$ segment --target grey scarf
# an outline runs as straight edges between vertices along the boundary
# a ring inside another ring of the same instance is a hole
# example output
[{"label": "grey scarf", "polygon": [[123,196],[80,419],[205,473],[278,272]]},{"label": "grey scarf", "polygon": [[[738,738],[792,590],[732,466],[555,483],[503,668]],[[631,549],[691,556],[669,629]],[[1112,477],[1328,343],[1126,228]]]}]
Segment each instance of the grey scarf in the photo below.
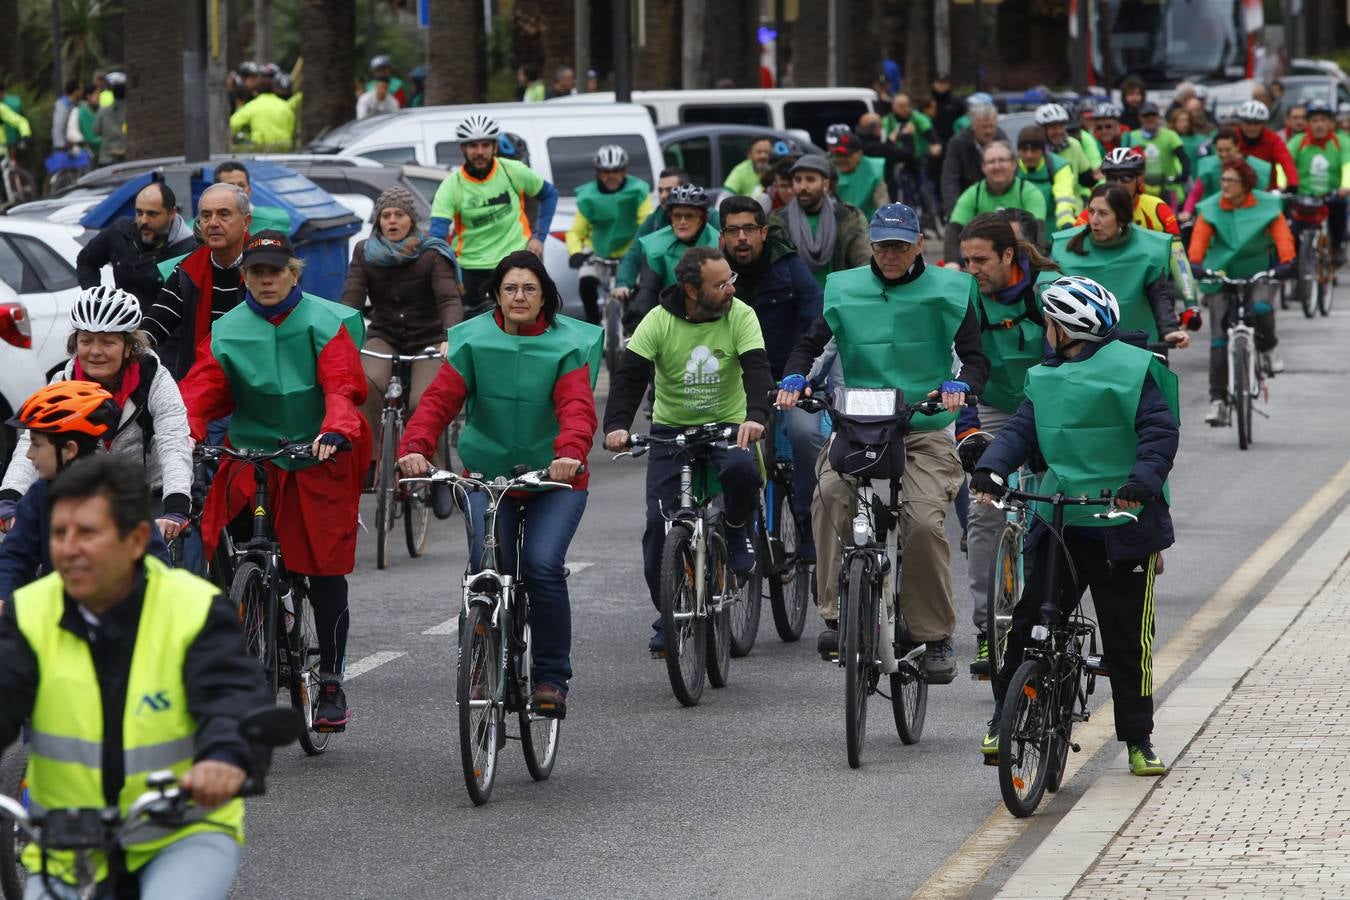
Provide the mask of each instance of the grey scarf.
[{"label": "grey scarf", "polygon": [[827,194],[822,197],[817,231],[813,234],[806,214],[797,200],[793,199],[787,206],[787,222],[789,238],[797,249],[798,254],[806,263],[812,272],[817,272],[829,265],[834,254],[836,239],[836,224],[834,200]]}]

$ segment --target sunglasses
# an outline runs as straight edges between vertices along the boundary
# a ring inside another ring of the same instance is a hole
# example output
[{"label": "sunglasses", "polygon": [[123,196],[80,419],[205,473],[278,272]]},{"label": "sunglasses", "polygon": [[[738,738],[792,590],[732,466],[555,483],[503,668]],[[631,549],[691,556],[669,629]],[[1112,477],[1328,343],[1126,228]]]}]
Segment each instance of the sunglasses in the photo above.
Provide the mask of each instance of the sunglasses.
[{"label": "sunglasses", "polygon": [[1132,183],[1137,179],[1138,175],[1112,175],[1107,178],[1107,181],[1111,183],[1122,184]]}]

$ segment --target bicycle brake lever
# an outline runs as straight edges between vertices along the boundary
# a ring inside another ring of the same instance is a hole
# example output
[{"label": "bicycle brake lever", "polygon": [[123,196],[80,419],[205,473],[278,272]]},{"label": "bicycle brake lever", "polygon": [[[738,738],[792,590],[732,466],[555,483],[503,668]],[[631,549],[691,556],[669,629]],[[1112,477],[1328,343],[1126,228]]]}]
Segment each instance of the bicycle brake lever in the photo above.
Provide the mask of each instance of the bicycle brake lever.
[{"label": "bicycle brake lever", "polygon": [[1127,518],[1135,522],[1139,521],[1138,515],[1131,512],[1113,507],[1104,512],[1094,513],[1092,517],[1106,520],[1123,517]]}]

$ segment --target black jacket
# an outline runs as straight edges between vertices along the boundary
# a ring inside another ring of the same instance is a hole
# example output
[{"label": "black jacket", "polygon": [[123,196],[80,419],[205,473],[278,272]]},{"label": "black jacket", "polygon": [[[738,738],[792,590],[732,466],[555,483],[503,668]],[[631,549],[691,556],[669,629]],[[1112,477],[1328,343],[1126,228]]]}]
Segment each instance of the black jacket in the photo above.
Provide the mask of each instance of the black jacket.
[{"label": "black jacket", "polygon": [[112,265],[115,286],[136,296],[144,313],[153,305],[163,284],[158,268],[158,263],[189,253],[198,246],[195,237],[186,229],[171,231],[171,235],[186,232],[185,236],[156,248],[143,245],[134,219],[125,217],[116,219],[96,235],[77,255],[77,276],[82,289],[100,285],[100,271],[104,265]]},{"label": "black jacket", "polygon": [[[251,771],[253,757],[237,730],[240,718],[275,701],[263,690],[263,675],[256,660],[245,651],[237,610],[222,593],[215,598],[204,626],[186,654],[183,675],[190,713],[197,724],[194,760],[220,760]],[[104,615],[97,629],[87,623],[74,600],[66,596],[61,628],[88,642],[101,687],[104,730],[102,762],[105,803],[114,806],[125,779],[122,736],[127,684],[144,601],[145,575],[141,565],[129,597]],[[13,601],[9,601],[0,615],[0,697],[0,747],[8,747],[19,735],[33,708],[41,674],[35,653],[17,626]]]},{"label": "black jacket", "polygon": [[775,379],[781,378],[789,354],[802,335],[822,314],[823,290],[780,227],[775,221],[770,227],[765,247],[759,259],[747,266],[738,266],[728,253],[727,259],[738,279],[736,286],[738,296],[755,310],[763,335],[771,371]]},{"label": "black jacket", "polygon": [[[1109,528],[1084,528],[1072,530],[1091,532],[1105,541],[1108,558],[1111,562],[1140,559],[1171,546],[1174,536],[1170,510],[1162,495],[1162,488],[1172,467],[1179,445],[1179,425],[1163,394],[1151,377],[1146,376],[1134,422],[1138,440],[1135,462],[1128,480],[1142,485],[1155,495],[1138,510],[1138,521]],[[1025,399],[1016,413],[1003,427],[978,462],[978,469],[987,469],[1005,477],[1039,452],[1033,404]],[[1071,360],[1052,352],[1041,364],[1048,366],[1071,365],[1090,359],[1103,344],[1090,345],[1084,353]],[[1115,338],[1140,347],[1145,346],[1147,339],[1143,332],[1123,332]],[[1044,534],[1047,527],[1038,520],[1028,536],[1026,546],[1029,551]]]},{"label": "black jacket", "polygon": [[[945,212],[949,215],[963,191],[983,178],[982,163],[983,147],[976,142],[973,128],[966,128],[946,143],[941,178],[941,200]],[[995,134],[997,139],[1008,140],[1000,127]],[[1014,163],[1017,157],[1014,149]]]}]

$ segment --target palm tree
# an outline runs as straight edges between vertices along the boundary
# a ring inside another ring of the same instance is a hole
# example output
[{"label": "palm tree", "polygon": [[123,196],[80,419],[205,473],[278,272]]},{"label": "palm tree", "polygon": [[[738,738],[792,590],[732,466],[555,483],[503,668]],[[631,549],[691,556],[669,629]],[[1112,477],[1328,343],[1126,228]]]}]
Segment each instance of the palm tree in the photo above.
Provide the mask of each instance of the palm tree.
[{"label": "palm tree", "polygon": [[302,143],[311,140],[327,129],[344,123],[354,118],[355,104],[353,63],[355,58],[356,0],[303,0],[302,15],[306,74],[301,127]]},{"label": "palm tree", "polygon": [[182,58],[183,44],[182,8],[180,4],[167,4],[153,0],[125,0],[123,22],[124,45],[126,49],[128,159],[182,154],[183,150],[184,119]]},{"label": "palm tree", "polygon": [[0,0],[0,22],[10,23],[8,27],[0,30],[0,75],[7,75],[17,81],[23,74],[23,63],[19,4],[18,0]]},{"label": "palm tree", "polygon": [[486,37],[484,31],[483,5],[481,0],[438,0],[430,5],[429,38],[430,53],[427,86],[427,105],[480,102],[485,99],[487,88],[486,63]]}]

